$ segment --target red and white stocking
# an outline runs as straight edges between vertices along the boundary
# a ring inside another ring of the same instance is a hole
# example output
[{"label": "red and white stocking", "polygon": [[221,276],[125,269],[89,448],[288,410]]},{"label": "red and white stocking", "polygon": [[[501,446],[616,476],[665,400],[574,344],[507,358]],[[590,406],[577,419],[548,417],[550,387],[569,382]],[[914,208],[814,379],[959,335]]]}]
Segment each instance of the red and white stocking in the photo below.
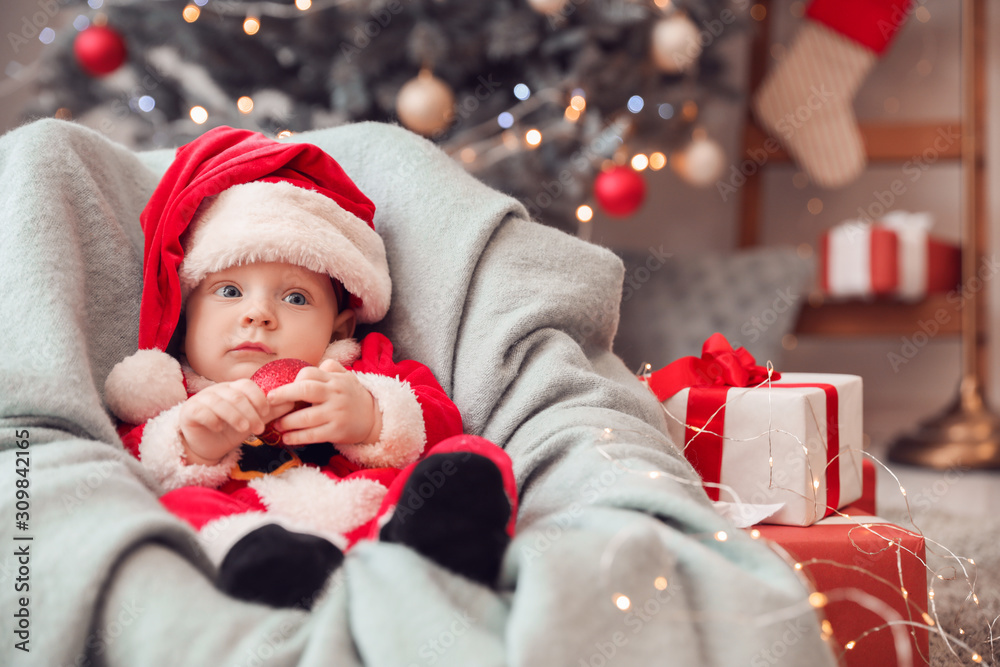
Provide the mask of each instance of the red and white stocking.
[{"label": "red and white stocking", "polygon": [[855,95],[871,69],[905,21],[911,0],[813,0],[806,12],[807,17],[785,56],[768,74],[753,99],[753,108],[758,120],[766,130],[783,144],[796,161],[817,185],[828,188],[842,187],[858,177],[866,165],[865,149],[852,106]]}]

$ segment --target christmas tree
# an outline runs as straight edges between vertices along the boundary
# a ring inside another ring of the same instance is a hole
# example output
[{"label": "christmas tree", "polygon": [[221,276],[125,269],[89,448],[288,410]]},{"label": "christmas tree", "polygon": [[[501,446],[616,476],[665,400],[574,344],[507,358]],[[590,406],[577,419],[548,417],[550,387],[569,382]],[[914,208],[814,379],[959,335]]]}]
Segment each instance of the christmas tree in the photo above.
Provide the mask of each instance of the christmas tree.
[{"label": "christmas tree", "polygon": [[697,132],[699,106],[712,97],[736,95],[722,83],[723,68],[716,47],[743,19],[723,0],[336,0],[249,2],[239,0],[93,1],[65,6],[73,26],[47,36],[51,42],[35,74],[40,94],[26,115],[75,118],[142,148],[179,145],[222,123],[278,135],[363,120],[396,121],[429,137],[483,181],[522,200],[537,219],[566,229],[589,217],[591,195],[611,215],[629,215],[641,204],[645,186],[638,170],[664,167],[669,153],[700,143],[697,151],[677,161],[704,159],[722,165],[718,145]]}]

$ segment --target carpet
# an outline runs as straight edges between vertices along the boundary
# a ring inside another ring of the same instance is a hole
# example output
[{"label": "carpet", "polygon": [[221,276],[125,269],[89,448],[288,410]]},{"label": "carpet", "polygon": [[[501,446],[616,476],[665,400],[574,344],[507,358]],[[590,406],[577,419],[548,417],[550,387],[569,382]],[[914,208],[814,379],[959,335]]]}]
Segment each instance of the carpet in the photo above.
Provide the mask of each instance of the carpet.
[{"label": "carpet", "polygon": [[[945,512],[927,512],[915,516],[912,524],[904,513],[888,513],[884,516],[894,523],[922,533],[926,540],[929,586],[933,591],[932,605],[937,608],[938,631],[930,634],[930,667],[950,667],[958,665],[998,664],[1000,626],[997,622],[1000,608],[1000,517],[973,519]],[[982,661],[976,663],[972,653],[978,654]]]}]

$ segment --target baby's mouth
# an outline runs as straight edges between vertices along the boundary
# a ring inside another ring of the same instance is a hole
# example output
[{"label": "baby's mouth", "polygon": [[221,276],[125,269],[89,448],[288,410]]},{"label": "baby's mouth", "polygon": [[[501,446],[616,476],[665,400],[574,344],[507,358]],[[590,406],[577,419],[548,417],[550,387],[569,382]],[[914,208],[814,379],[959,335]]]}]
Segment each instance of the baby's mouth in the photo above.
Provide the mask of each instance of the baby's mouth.
[{"label": "baby's mouth", "polygon": [[247,341],[239,344],[231,351],[255,351],[267,354],[273,354],[273,351],[265,344],[257,342],[251,342]]}]

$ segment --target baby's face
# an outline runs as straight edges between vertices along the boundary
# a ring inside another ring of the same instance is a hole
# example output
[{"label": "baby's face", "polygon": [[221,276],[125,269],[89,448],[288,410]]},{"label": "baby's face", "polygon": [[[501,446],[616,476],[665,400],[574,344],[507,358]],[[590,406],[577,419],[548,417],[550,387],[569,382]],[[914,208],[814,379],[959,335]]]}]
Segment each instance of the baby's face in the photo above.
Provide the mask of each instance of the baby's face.
[{"label": "baby's face", "polygon": [[329,276],[287,263],[252,263],[209,274],[190,295],[186,308],[187,327],[184,346],[188,363],[196,373],[217,382],[248,378],[265,363],[281,358],[297,358],[317,366],[330,340],[353,334],[353,311],[338,312],[336,295]]}]

